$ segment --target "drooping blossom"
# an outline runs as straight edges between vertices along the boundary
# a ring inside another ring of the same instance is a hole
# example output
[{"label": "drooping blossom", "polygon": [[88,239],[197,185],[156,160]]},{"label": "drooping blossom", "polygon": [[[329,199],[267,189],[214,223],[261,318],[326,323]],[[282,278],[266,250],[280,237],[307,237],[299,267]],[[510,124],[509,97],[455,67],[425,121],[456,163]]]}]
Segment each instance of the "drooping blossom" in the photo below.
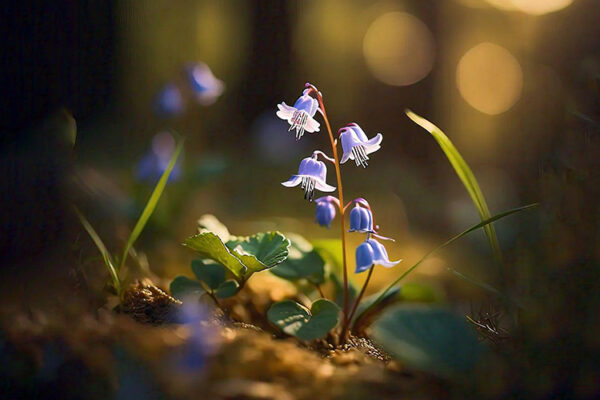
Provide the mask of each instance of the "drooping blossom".
[{"label": "drooping blossom", "polygon": [[373,217],[372,213],[370,209],[359,205],[358,201],[350,213],[350,232],[370,233],[374,233],[373,226]]},{"label": "drooping blossom", "polygon": [[382,134],[378,133],[375,137],[369,140],[364,131],[355,123],[351,123],[339,130],[339,138],[341,142],[343,151],[343,155],[340,163],[344,163],[349,159],[354,160],[357,166],[361,166],[365,167],[368,165],[367,160],[369,160],[368,154],[370,154],[376,151],[380,148],[380,144],[382,140]]},{"label": "drooping blossom", "polygon": [[186,77],[194,99],[201,105],[205,106],[213,104],[216,100],[224,91],[224,83],[215,77],[209,67],[204,62],[188,63],[184,68],[184,73]]},{"label": "drooping blossom", "polygon": [[370,238],[357,247],[356,252],[356,273],[360,273],[366,271],[373,265],[380,265],[389,268],[394,266],[403,260],[394,261],[390,261],[385,247],[380,243],[374,239]]},{"label": "drooping blossom", "polygon": [[325,196],[315,200],[316,208],[316,222],[321,226],[325,226],[329,229],[331,224],[336,215],[336,209],[339,205],[339,200],[332,196]]},{"label": "drooping blossom", "polygon": [[302,189],[304,189],[304,198],[312,201],[315,189],[324,192],[333,192],[336,188],[326,183],[326,179],[327,169],[325,163],[317,159],[318,154],[324,154],[319,151],[315,151],[311,157],[304,158],[301,162],[297,174],[292,176],[288,181],[282,182],[282,185],[289,187],[294,187],[300,184]]},{"label": "drooping blossom", "polygon": [[310,89],[305,89],[302,94],[293,105],[295,106],[289,106],[284,102],[278,104],[278,110],[276,114],[279,118],[287,121],[290,125],[289,131],[296,129],[296,139],[299,140],[303,135],[305,131],[311,133],[319,131],[320,124],[313,118],[319,107],[318,101],[309,95]]}]

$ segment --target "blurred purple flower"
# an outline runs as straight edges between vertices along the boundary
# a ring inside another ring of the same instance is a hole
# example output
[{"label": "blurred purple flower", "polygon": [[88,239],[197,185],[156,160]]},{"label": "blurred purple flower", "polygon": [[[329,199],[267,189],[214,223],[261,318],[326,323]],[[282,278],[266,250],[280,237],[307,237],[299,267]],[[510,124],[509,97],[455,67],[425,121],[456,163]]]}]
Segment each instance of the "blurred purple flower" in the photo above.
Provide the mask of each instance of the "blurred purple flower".
[{"label": "blurred purple flower", "polygon": [[298,174],[294,175],[287,181],[281,184],[287,187],[294,187],[300,184],[305,193],[304,198],[312,201],[315,189],[325,192],[333,192],[336,188],[327,184],[326,179],[327,169],[325,163],[317,160],[317,154],[323,154],[319,151],[315,151],[311,157],[304,158],[301,162],[299,167]]},{"label": "blurred purple flower", "polygon": [[339,200],[332,196],[325,196],[315,200],[316,208],[316,222],[321,226],[325,226],[329,229],[331,224],[336,215],[336,206],[339,206]]},{"label": "blurred purple flower", "polygon": [[319,131],[320,124],[313,118],[319,108],[317,100],[308,94],[311,89],[305,89],[302,95],[297,100],[293,106],[289,106],[284,102],[277,105],[279,110],[277,111],[276,115],[280,118],[287,121],[290,125],[289,131],[296,129],[296,139],[299,140],[303,135],[305,131],[310,133]]},{"label": "blurred purple flower", "polygon": [[[175,149],[175,141],[169,132],[162,132],[154,136],[152,143],[152,148],[139,162],[137,166],[137,177],[140,181],[144,181],[150,183],[156,183],[160,178],[166,169],[170,161],[172,155]],[[173,168],[169,177],[168,182],[172,182],[178,180],[181,175],[181,168],[179,159]]]},{"label": "blurred purple flower", "polygon": [[356,248],[356,268],[355,273],[360,273],[366,271],[374,264],[381,265],[387,268],[393,267],[403,260],[394,261],[390,261],[385,247],[374,239],[368,239]]},{"label": "blurred purple flower", "polygon": [[344,163],[349,159],[353,159],[358,167],[360,165],[364,167],[368,165],[367,160],[369,160],[368,154],[375,152],[380,148],[380,144],[382,140],[382,134],[378,133],[374,138],[369,139],[357,123],[351,123],[339,130],[339,137],[341,141],[343,151],[343,155],[340,163]]},{"label": "blurred purple flower", "polygon": [[181,115],[185,110],[185,105],[182,93],[176,84],[171,82],[165,85],[159,92],[156,99],[156,111],[159,116],[164,117],[173,117]]},{"label": "blurred purple flower", "polygon": [[205,106],[213,104],[216,100],[224,91],[224,83],[215,77],[209,67],[202,62],[201,62],[187,64],[184,68],[184,72],[193,96],[196,101],[201,105]]},{"label": "blurred purple flower", "polygon": [[188,329],[189,335],[188,339],[175,360],[175,365],[185,370],[195,370],[205,366],[208,356],[213,355],[218,348],[220,342],[220,338],[217,330],[210,320],[210,311],[206,307],[199,303],[197,298],[186,298],[183,302],[178,315],[178,322],[182,324]]}]

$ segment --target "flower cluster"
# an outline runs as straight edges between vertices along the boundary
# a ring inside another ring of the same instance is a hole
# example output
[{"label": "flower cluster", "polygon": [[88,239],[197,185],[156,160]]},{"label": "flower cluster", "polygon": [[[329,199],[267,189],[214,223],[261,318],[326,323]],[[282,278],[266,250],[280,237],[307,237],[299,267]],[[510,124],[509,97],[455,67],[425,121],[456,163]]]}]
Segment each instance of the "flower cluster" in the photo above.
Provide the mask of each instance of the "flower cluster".
[{"label": "flower cluster", "polygon": [[[332,162],[337,168],[349,160],[355,161],[356,165],[364,168],[368,166],[369,155],[380,149],[383,137],[381,133],[377,133],[373,138],[369,139],[367,135],[357,123],[349,123],[338,131],[338,141],[331,138],[334,154],[333,158],[329,157],[319,150],[314,151],[311,157],[304,158],[301,162],[297,174],[293,175],[289,180],[281,183],[287,187],[294,187],[299,185],[304,191],[304,198],[313,201],[315,190],[326,192],[334,192],[336,188],[326,183],[327,168],[325,162],[318,160],[318,155],[322,156],[324,160]],[[315,199],[316,211],[316,222],[320,225],[329,228],[336,215],[336,207],[342,216],[347,207],[354,203],[354,207],[350,213],[350,232],[356,232],[366,234],[365,242],[358,246],[356,250],[356,273],[366,271],[376,264],[391,268],[402,260],[390,261],[385,247],[373,238],[392,240],[378,235],[370,206],[364,198],[357,198],[343,208],[339,198],[330,195]],[[277,116],[290,124],[288,131],[295,130],[297,141],[301,138],[305,132],[315,133],[319,131],[320,124],[313,118],[318,110],[326,120],[322,99],[322,95],[313,85],[307,84],[305,89],[293,106],[289,106],[284,102],[278,104]],[[338,163],[336,145],[339,140],[341,144],[343,153],[342,157]],[[338,184],[341,184],[338,173]],[[317,98],[311,97],[314,93]]]}]

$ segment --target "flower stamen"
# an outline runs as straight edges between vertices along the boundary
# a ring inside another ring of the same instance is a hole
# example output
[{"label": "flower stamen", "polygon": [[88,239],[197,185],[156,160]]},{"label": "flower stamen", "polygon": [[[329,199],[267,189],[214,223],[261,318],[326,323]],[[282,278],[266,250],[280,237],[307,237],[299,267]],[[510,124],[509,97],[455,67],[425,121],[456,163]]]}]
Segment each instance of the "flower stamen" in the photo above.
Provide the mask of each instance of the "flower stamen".
[{"label": "flower stamen", "polygon": [[290,126],[289,131],[296,129],[296,140],[298,140],[303,136],[308,119],[308,115],[305,111],[301,110],[296,110],[293,115]]},{"label": "flower stamen", "polygon": [[369,158],[366,152],[364,145],[357,145],[353,147],[352,147],[351,151],[354,157],[355,162],[357,166],[361,166],[365,169],[368,165],[367,160],[369,160]]}]

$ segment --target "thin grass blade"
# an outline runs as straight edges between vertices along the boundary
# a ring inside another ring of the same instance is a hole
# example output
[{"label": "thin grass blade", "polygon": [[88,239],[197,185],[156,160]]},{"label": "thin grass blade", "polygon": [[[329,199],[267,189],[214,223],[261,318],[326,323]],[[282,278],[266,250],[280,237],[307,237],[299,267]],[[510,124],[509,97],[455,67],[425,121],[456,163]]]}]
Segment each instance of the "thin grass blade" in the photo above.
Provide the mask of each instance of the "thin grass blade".
[{"label": "thin grass blade", "polygon": [[121,270],[124,264],[130,249],[137,239],[143,230],[147,222],[155,209],[158,202],[166,186],[168,179],[183,148],[183,139],[179,139],[170,161],[155,187],[146,205],[131,233],[126,243],[119,265],[119,270]]},{"label": "thin grass blade", "polygon": [[[491,218],[488,206],[478,183],[472,171],[456,148],[450,140],[439,128],[429,121],[421,117],[409,110],[406,111],[407,116],[414,122],[429,132],[435,139],[438,143],[456,172],[469,194],[479,213],[481,220],[487,220]],[[483,227],[491,247],[495,259],[501,263],[502,257],[500,247],[493,225],[489,224]]]},{"label": "thin grass blade", "polygon": [[80,221],[100,252],[111,277],[112,283],[118,295],[120,295],[121,289],[120,281],[118,275],[117,271],[112,260],[111,256],[103,242],[97,233],[86,218],[83,215],[75,206],[74,208],[76,213]]}]

